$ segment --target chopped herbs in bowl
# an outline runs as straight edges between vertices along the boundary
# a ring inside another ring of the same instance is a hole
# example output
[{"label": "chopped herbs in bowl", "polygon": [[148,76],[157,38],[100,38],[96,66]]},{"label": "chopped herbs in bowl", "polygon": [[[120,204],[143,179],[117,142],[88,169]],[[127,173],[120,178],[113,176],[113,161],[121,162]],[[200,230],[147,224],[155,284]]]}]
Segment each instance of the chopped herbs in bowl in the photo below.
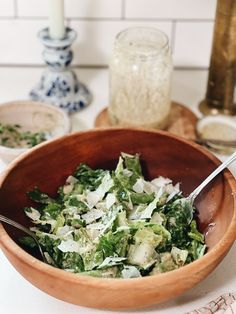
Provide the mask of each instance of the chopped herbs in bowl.
[{"label": "chopped herbs in bowl", "polygon": [[[139,156],[122,153],[114,171],[99,169],[94,170],[85,164],[80,164],[74,173],[67,178],[65,185],[60,187],[56,197],[52,198],[37,188],[28,193],[29,197],[40,205],[36,207],[25,208],[25,212],[34,224],[32,228],[44,250],[45,256],[49,264],[73,273],[109,278],[131,278],[158,274],[176,269],[197,259],[205,253],[206,247],[203,234],[198,231],[194,213],[195,209],[188,211],[177,201],[183,197],[178,183],[174,185],[170,179],[160,176],[148,182],[143,176]],[[20,239],[23,244],[32,248],[36,245],[31,238],[24,237]]]},{"label": "chopped herbs in bowl", "polygon": [[0,159],[6,164],[12,161],[17,157],[28,150],[28,149],[48,140],[52,140],[70,133],[71,124],[70,120],[66,113],[55,106],[41,102],[29,101],[15,101],[0,105]]},{"label": "chopped herbs in bowl", "polygon": [[34,147],[34,146],[39,144],[48,139],[48,135],[44,132],[38,132],[24,131],[22,130],[22,126],[18,124],[4,124],[0,122],[0,145],[10,148],[29,148]]}]

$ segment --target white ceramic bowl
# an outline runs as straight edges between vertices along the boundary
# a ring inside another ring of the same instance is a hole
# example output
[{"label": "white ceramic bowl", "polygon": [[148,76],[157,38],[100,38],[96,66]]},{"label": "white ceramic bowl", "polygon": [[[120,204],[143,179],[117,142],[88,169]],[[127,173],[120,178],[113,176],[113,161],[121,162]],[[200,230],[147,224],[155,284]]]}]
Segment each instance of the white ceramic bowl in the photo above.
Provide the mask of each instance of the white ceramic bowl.
[{"label": "white ceramic bowl", "polygon": [[[58,108],[54,106],[39,102],[29,101],[15,101],[13,102],[5,103],[0,105],[0,123],[7,124],[17,124],[21,125],[23,131],[29,131],[36,132],[43,131],[50,135],[50,140],[64,135],[70,133],[71,125],[69,117],[63,111]],[[10,162],[22,153],[30,148],[10,148],[0,145],[0,158],[6,163]]]},{"label": "white ceramic bowl", "polygon": [[234,117],[222,115],[210,115],[204,117],[198,121],[197,125],[197,129],[198,135],[202,138],[212,139],[225,140],[225,141],[229,140],[235,140],[236,138],[236,118]]}]

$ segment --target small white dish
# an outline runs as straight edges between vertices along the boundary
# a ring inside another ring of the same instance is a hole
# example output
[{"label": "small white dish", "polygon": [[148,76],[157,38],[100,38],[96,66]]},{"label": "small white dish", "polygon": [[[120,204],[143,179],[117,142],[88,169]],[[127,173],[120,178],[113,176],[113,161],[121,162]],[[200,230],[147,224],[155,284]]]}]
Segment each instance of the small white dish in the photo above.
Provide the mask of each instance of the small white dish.
[{"label": "small white dish", "polygon": [[197,132],[199,137],[201,138],[221,140],[228,141],[232,140],[236,140],[236,118],[234,117],[227,116],[221,115],[212,115],[204,117],[198,121],[197,126]]},{"label": "small white dish", "polygon": [[[71,123],[69,117],[60,109],[54,106],[47,104],[39,102],[31,101],[16,101],[5,103],[0,105],[0,123],[7,124],[17,124],[21,126],[23,131],[39,132],[42,131],[48,134],[51,140],[69,133],[71,129]],[[0,145],[0,158],[6,163],[10,162],[22,153],[30,148],[11,148],[4,146]]]}]

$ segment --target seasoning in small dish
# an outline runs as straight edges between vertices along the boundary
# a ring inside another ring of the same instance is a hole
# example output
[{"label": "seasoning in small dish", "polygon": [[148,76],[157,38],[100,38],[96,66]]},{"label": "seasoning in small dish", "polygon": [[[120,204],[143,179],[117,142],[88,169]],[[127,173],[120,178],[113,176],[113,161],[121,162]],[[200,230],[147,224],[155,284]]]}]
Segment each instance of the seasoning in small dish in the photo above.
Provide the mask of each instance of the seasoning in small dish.
[{"label": "seasoning in small dish", "polygon": [[46,133],[42,131],[36,132],[27,131],[23,131],[22,126],[18,124],[5,124],[0,122],[0,145],[10,148],[30,148],[43,142],[50,138],[49,137]]},{"label": "seasoning in small dish", "polygon": [[[215,150],[220,153],[225,153],[227,154],[234,150],[234,146],[230,147],[229,143],[235,141],[236,143],[236,119],[232,117],[221,115],[211,115],[203,118],[198,121],[197,126],[197,133],[199,138],[205,140],[209,140],[209,147]],[[224,146],[224,142],[226,143]]]},{"label": "seasoning in small dish", "polygon": [[69,117],[60,109],[54,106],[40,102],[26,101],[15,101],[13,102],[5,103],[0,105],[0,159],[6,164],[12,161],[21,154],[25,152],[32,147],[45,141],[54,139],[69,133],[71,128],[71,123]]}]

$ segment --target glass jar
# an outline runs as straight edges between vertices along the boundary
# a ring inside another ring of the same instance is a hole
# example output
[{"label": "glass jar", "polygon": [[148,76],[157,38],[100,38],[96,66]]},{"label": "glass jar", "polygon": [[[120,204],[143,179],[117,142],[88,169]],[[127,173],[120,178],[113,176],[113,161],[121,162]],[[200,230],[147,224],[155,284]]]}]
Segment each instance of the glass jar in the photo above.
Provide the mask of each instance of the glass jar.
[{"label": "glass jar", "polygon": [[113,53],[110,63],[109,70],[109,82],[110,86],[109,97],[110,97],[108,111],[110,120],[113,125],[124,126],[138,126],[150,128],[158,128],[162,129],[167,127],[171,105],[170,96],[170,89],[172,66],[172,60],[170,52],[168,37],[162,32],[153,28],[136,27],[127,29],[118,34],[115,41]]}]

